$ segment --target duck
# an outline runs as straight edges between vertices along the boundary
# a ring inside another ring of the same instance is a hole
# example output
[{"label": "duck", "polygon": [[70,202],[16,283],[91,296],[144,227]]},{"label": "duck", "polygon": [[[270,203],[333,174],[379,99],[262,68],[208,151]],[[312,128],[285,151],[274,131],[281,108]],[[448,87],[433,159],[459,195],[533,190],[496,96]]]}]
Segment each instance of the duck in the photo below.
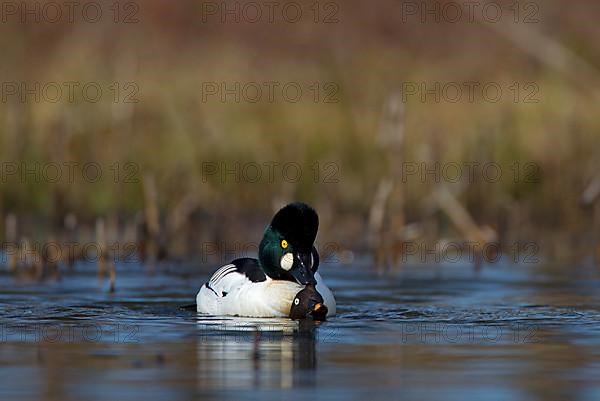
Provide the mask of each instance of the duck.
[{"label": "duck", "polygon": [[[218,316],[263,317],[274,318],[290,317],[293,303],[297,302],[299,293],[309,287],[309,296],[301,296],[302,299],[317,299],[309,306],[314,307],[318,302],[322,307],[321,315],[325,310],[327,318],[336,314],[336,302],[332,292],[324,282],[318,271],[320,259],[314,243],[318,232],[319,220],[317,213],[310,205],[300,202],[289,204],[278,210],[265,230],[258,249],[258,258],[239,258],[219,268],[200,289],[196,297],[197,312]],[[313,286],[317,294],[312,293]],[[294,317],[299,314],[295,312]]]}]

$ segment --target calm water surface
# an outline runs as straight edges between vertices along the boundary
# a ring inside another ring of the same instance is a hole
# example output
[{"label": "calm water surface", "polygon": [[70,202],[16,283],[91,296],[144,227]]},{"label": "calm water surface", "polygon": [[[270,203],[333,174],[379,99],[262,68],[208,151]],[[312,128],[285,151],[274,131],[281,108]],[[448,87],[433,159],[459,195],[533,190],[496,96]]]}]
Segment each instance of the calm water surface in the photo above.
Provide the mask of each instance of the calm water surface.
[{"label": "calm water surface", "polygon": [[98,280],[93,266],[79,266],[72,272],[63,274],[61,280],[38,283],[0,273],[0,399],[120,400],[240,399],[264,400],[314,397],[342,400],[386,399],[423,400],[599,400],[600,392],[600,277],[593,268],[564,267],[562,275],[546,273],[538,268],[494,265],[476,274],[468,264],[439,267],[411,267],[393,275],[375,276],[364,267],[324,265],[321,271],[338,299],[338,315],[323,324],[298,323],[284,319],[210,318],[177,308],[193,301],[196,291],[210,273],[199,273],[197,267],[161,266],[150,272],[141,265],[118,265],[117,291],[110,295],[107,282]]}]

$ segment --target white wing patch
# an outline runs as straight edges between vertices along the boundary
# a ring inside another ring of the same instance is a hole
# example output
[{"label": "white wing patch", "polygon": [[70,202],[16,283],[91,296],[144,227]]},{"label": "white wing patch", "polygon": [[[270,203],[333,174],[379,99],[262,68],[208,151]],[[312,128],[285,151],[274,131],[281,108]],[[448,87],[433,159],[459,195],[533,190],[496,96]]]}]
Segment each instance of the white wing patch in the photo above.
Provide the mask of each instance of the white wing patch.
[{"label": "white wing patch", "polygon": [[218,287],[221,280],[230,273],[235,271],[237,267],[233,264],[229,264],[224,266],[220,268],[214,273],[210,279],[208,284],[213,288]]},{"label": "white wing patch", "polygon": [[236,290],[250,282],[246,275],[237,271],[237,267],[233,264],[229,264],[218,269],[213,275],[205,286],[214,293],[217,297],[225,297],[231,292]]}]

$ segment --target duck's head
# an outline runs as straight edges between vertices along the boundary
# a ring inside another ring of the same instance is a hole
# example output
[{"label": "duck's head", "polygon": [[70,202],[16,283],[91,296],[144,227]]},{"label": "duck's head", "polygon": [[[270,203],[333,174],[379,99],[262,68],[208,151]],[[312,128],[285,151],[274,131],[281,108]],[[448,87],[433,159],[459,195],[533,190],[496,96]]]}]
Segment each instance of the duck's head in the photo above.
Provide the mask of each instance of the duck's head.
[{"label": "duck's head", "polygon": [[322,321],[326,320],[328,309],[325,305],[321,294],[319,294],[314,285],[307,285],[304,289],[299,292],[294,299],[290,311],[290,318],[295,320],[300,319],[308,318],[312,317],[312,319]]},{"label": "duck's head", "polygon": [[315,284],[316,282],[312,268],[313,261],[313,246],[318,230],[318,217],[315,211],[309,206],[303,203],[293,203],[284,207],[277,212],[266,229],[259,247],[259,261],[265,273],[272,279],[294,281],[302,285]]}]

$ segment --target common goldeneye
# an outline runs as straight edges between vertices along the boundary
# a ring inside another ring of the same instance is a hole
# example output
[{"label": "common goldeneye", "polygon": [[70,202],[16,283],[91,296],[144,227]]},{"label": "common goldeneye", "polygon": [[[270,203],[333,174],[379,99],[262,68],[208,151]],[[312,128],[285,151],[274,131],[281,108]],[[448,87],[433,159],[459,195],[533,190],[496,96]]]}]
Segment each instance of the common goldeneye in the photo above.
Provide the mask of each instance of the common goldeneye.
[{"label": "common goldeneye", "polygon": [[[314,245],[319,223],[317,213],[309,206],[300,202],[287,205],[278,211],[265,231],[259,247],[258,259],[250,258],[240,258],[218,269],[201,288],[196,298],[197,311],[213,315],[221,315],[255,317],[291,317],[292,305],[296,298],[306,302],[305,311],[312,315],[317,304],[323,303],[327,317],[336,313],[336,302],[330,290],[325,284],[317,271],[319,264],[319,255]],[[298,319],[298,313],[304,308],[297,307],[293,317]],[[314,286],[318,294],[313,294],[309,286]],[[308,292],[298,294],[307,287]],[[318,318],[322,312],[315,314]]]}]

